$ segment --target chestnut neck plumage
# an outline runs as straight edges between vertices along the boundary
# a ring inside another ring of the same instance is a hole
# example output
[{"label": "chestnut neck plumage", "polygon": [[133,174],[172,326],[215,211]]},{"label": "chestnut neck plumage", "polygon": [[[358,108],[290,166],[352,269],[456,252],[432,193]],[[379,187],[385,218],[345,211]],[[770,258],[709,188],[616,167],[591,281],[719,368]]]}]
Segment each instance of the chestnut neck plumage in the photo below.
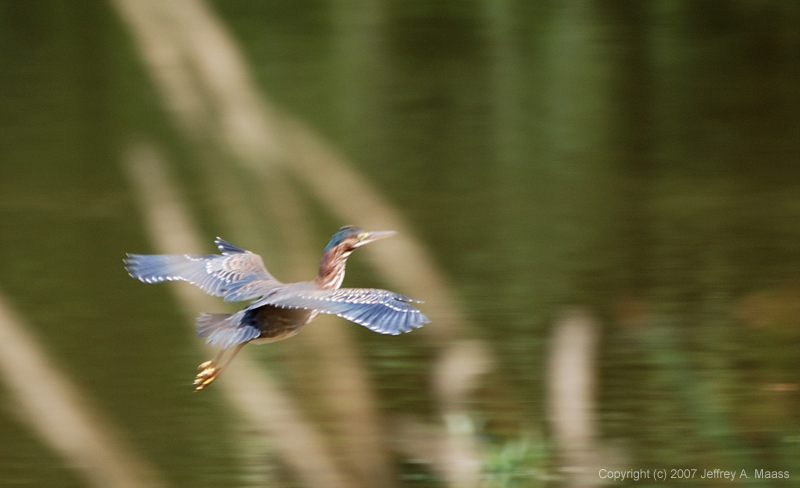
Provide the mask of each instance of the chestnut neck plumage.
[{"label": "chestnut neck plumage", "polygon": [[320,288],[327,289],[338,289],[342,284],[345,274],[346,261],[353,250],[345,251],[343,246],[337,246],[325,251],[321,259],[317,279],[316,277],[315,282]]}]

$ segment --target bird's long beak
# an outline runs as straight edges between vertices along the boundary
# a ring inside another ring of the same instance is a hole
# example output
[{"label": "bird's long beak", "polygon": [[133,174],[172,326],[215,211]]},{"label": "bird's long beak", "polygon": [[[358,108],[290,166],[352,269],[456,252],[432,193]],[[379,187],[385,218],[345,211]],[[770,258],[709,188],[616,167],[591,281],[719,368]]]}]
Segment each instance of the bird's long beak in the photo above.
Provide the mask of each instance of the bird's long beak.
[{"label": "bird's long beak", "polygon": [[378,231],[374,232],[367,232],[359,236],[359,240],[357,244],[357,248],[361,246],[374,241],[385,238],[390,237],[397,233],[394,231]]}]

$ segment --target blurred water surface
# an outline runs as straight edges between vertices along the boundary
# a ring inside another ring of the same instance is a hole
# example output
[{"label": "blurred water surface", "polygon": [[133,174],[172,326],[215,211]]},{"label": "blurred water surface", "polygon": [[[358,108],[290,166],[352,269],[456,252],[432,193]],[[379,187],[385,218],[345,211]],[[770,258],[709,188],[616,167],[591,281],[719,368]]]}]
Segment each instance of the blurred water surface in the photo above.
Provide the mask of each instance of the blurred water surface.
[{"label": "blurred water surface", "polygon": [[[776,484],[773,480],[753,479],[752,470],[789,471],[793,485],[800,474],[800,135],[800,9],[794,2],[565,2],[283,1],[226,0],[210,6],[238,43],[258,88],[283,111],[311,126],[397,209],[449,279],[458,304],[471,325],[457,334],[488,343],[494,371],[470,396],[469,409],[489,473],[515,469],[515,475],[484,479],[485,486],[536,486],[561,480],[546,415],[545,364],[554,320],[572,306],[584,306],[600,323],[595,414],[600,442],[619,454],[608,465],[633,469],[678,468],[747,470],[752,484]],[[0,292],[24,320],[53,362],[114,422],[136,452],[153,463],[170,486],[300,486],[270,450],[249,453],[240,440],[250,434],[215,388],[193,395],[189,383],[204,355],[169,287],[145,286],[126,277],[121,260],[126,252],[152,252],[138,204],[120,163],[129,145],[146,139],[160,148],[209,245],[216,234],[262,254],[276,277],[291,281],[274,221],[265,218],[240,242],[224,234],[241,215],[220,210],[211,190],[214,171],[225,171],[248,188],[241,211],[257,214],[263,203],[248,196],[272,191],[229,162],[236,158],[210,141],[193,140],[178,128],[115,6],[107,2],[0,2]],[[409,415],[437,422],[431,379],[436,347],[415,333],[394,340],[351,327],[383,419]],[[8,389],[0,386],[0,486],[85,486],[85,480],[25,424]],[[324,409],[292,382],[301,377],[289,343],[252,348],[261,364],[286,383],[326,431]],[[343,223],[296,176],[288,178],[306,208],[315,250]],[[401,486],[446,486],[441,474],[390,449]],[[391,288],[355,253],[346,284]],[[513,454],[508,446],[529,438],[542,455]]]}]

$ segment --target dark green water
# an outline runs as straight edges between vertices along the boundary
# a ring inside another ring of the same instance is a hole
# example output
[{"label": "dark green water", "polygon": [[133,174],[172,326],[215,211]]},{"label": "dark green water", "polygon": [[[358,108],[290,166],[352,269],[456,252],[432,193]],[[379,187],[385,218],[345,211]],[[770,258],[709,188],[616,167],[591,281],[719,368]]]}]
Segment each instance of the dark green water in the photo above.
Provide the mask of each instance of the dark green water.
[{"label": "dark green water", "polygon": [[[511,412],[493,409],[490,387],[478,389],[473,410],[487,424],[481,440],[494,447],[530,431],[547,433],[543,368],[554,317],[572,304],[587,307],[602,323],[597,414],[602,439],[624,447],[630,468],[667,467],[786,470],[793,485],[800,476],[800,125],[800,9],[792,2],[493,2],[365,2],[357,9],[345,2],[215,1],[213,7],[238,41],[260,89],[286,111],[313,126],[401,211],[453,284],[458,303],[473,325],[468,334],[490,344]],[[173,296],[165,288],[138,286],[121,270],[124,253],[150,249],[138,207],[120,165],[125,146],[136,137],[155,141],[169,157],[210,243],[222,225],[205,196],[197,161],[201,152],[175,128],[115,9],[104,2],[0,1],[0,292],[31,327],[53,361],[114,420],[131,443],[175,486],[242,486],[240,450],[235,449],[236,422],[219,392],[193,396],[186,383],[203,357]],[[412,337],[389,347],[377,335],[357,334],[384,412],[433,415],[427,387],[433,353],[429,344]],[[14,413],[8,390],[0,384],[0,486],[83,486],[84,481]],[[434,475],[398,461],[407,486],[439,486]],[[323,208],[314,208],[319,249],[339,223]],[[356,285],[383,284],[355,258],[348,281]],[[262,359],[281,372],[280,354],[261,351]]]}]

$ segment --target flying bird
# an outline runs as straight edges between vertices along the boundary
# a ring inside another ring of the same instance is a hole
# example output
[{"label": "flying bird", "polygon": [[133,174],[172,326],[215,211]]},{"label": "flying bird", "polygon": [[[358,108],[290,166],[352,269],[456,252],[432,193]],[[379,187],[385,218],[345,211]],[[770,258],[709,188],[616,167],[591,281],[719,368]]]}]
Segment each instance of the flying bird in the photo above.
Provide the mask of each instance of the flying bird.
[{"label": "flying bird", "polygon": [[214,358],[201,364],[194,383],[198,392],[214,381],[246,343],[262,344],[289,338],[321,313],[336,315],[380,333],[396,335],[420,327],[430,321],[411,304],[421,302],[393,292],[371,288],[341,288],[347,259],[354,250],[368,243],[394,235],[394,231],[366,232],[356,226],[345,226],[335,233],[324,249],[317,277],[312,281],[283,284],[267,271],[260,256],[217,238],[215,242],[221,254],[146,255],[129,253],[124,261],[130,276],[146,283],[157,283],[165,281],[186,281],[197,286],[207,293],[231,302],[253,300],[247,307],[233,314],[201,314],[196,321],[197,334],[209,344],[221,348]]}]

